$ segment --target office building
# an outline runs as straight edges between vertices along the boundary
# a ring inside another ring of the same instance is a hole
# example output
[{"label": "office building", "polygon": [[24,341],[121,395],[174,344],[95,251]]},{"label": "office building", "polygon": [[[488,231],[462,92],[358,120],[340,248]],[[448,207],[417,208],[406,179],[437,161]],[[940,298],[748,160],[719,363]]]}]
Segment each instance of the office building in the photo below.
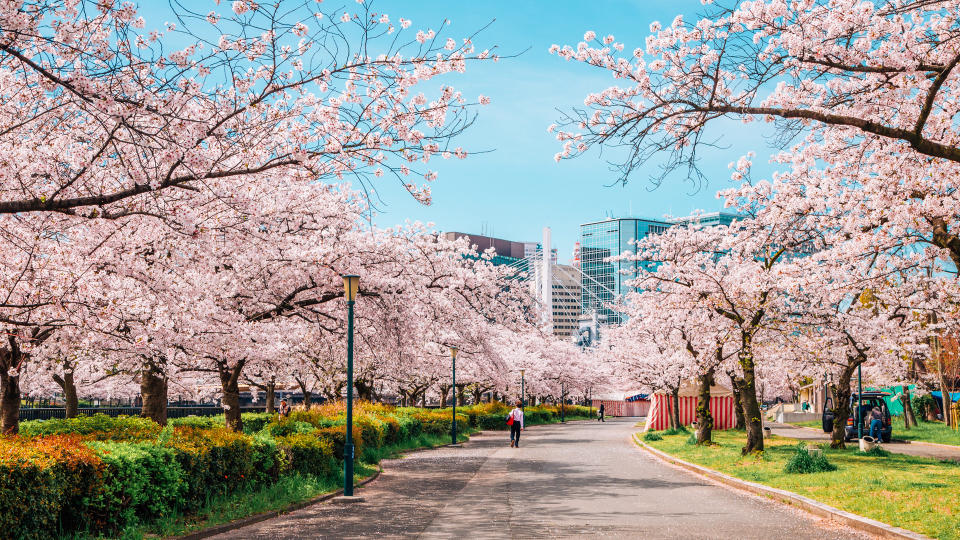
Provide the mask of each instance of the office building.
[{"label": "office building", "polygon": [[629,289],[624,283],[634,278],[641,263],[637,261],[610,261],[606,259],[625,253],[635,253],[634,241],[641,240],[649,235],[661,233],[673,225],[670,222],[643,218],[611,218],[581,225],[580,246],[580,269],[582,273],[582,314],[597,313],[602,323],[615,324],[622,322],[622,316],[605,305],[623,296]]},{"label": "office building", "polygon": [[582,272],[582,312],[586,317],[596,313],[600,324],[618,324],[623,322],[622,316],[604,305],[623,297],[631,289],[623,284],[634,278],[641,267],[652,263],[641,261],[609,261],[605,259],[628,252],[636,253],[634,241],[641,240],[651,234],[660,234],[675,225],[698,224],[704,226],[728,225],[742,216],[725,212],[713,212],[666,220],[658,220],[642,218],[610,218],[600,221],[581,224],[580,241],[575,249],[574,262]]},{"label": "office building", "polygon": [[730,225],[734,220],[743,218],[737,214],[724,212],[712,212],[692,215],[686,217],[670,219],[669,222],[673,224],[698,224],[706,227],[723,225],[724,226]]},{"label": "office building", "polygon": [[552,325],[554,336],[569,338],[575,335],[579,328],[579,320],[582,312],[581,301],[581,273],[572,266],[559,264],[554,266],[552,274],[552,312],[553,320]]}]

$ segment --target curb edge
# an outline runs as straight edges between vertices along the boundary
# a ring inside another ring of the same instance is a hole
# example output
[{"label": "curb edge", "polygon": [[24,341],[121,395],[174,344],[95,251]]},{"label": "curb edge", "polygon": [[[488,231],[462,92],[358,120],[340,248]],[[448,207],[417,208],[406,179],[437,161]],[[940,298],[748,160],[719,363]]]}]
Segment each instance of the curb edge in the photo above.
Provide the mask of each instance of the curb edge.
[{"label": "curb edge", "polygon": [[689,471],[711,479],[733,488],[768,497],[797,507],[817,516],[831,519],[865,532],[887,538],[914,540],[933,540],[927,536],[842,510],[792,492],[747,481],[698,465],[683,460],[651,447],[639,439],[638,433],[633,433],[632,438],[637,446],[661,460],[681,467]]}]

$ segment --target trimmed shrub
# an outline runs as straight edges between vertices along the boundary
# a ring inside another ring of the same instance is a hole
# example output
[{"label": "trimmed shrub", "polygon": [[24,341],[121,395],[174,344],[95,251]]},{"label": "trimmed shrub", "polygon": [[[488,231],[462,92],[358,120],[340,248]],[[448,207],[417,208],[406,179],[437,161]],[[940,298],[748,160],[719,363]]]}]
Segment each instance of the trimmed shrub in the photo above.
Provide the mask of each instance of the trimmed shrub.
[{"label": "trimmed shrub", "polygon": [[315,475],[321,477],[330,477],[336,474],[339,469],[339,462],[335,455],[332,443],[327,439],[320,439],[313,435],[300,433],[283,437],[279,439],[280,446],[284,449],[289,456],[290,470],[304,474]]},{"label": "trimmed shrub", "polygon": [[248,434],[258,433],[268,424],[280,416],[275,413],[265,413],[242,413],[241,416],[243,424],[243,431]]},{"label": "trimmed shrub", "polygon": [[837,469],[836,465],[830,464],[822,452],[814,454],[813,455],[808,451],[807,446],[804,442],[800,442],[797,446],[794,454],[788,461],[784,470],[786,473],[797,474],[802,474],[833,471]]},{"label": "trimmed shrub", "polygon": [[103,462],[75,435],[29,438],[21,436],[0,436],[0,509],[0,529],[6,537],[20,539],[47,538],[55,536],[61,527],[65,530],[81,530],[87,528],[87,508],[89,500],[99,487]]},{"label": "trimmed shrub", "polygon": [[223,415],[213,416],[197,416],[191,415],[185,417],[169,419],[168,421],[168,425],[173,426],[186,426],[196,428],[204,428],[225,427],[225,418]]},{"label": "trimmed shrub", "polygon": [[[318,429],[312,434],[319,440],[323,442],[329,443],[337,460],[343,460],[346,435],[346,426],[342,425]],[[362,432],[360,426],[354,425],[352,435],[354,446],[354,454],[355,458],[363,455],[362,453],[365,442],[362,436]]]},{"label": "trimmed shrub", "polygon": [[646,432],[643,436],[643,440],[648,442],[655,441],[663,440],[663,436],[656,432]]},{"label": "trimmed shrub", "polygon": [[315,432],[317,428],[311,423],[295,419],[292,417],[282,417],[266,425],[263,430],[275,437],[282,437],[294,434],[302,434]]},{"label": "trimmed shrub", "polygon": [[[360,428],[363,445],[364,450],[372,450],[380,448],[385,445],[386,429],[385,423],[371,415],[365,415],[355,418],[355,425]],[[362,455],[366,458],[365,454],[361,453],[358,446],[356,453],[358,455]]]},{"label": "trimmed shrub", "polygon": [[178,508],[182,497],[187,488],[184,471],[176,459],[176,453],[174,449],[149,443],[136,443],[91,441],[87,445],[95,450],[105,465],[102,477],[102,484],[90,501],[89,510],[94,530],[114,533],[129,524],[136,523],[138,519],[168,515]]},{"label": "trimmed shrub", "polygon": [[422,422],[417,418],[406,415],[401,416],[397,415],[391,416],[396,419],[399,426],[399,438],[397,442],[405,441],[417,437],[422,434],[423,430]]},{"label": "trimmed shrub", "polygon": [[254,469],[252,437],[241,433],[236,433],[224,427],[203,430],[186,426],[172,428],[164,444],[175,450],[177,461],[183,469],[188,486],[185,496],[193,504],[201,502],[210,494],[223,494],[247,482]]},{"label": "trimmed shrub", "polygon": [[259,433],[253,436],[251,444],[253,467],[250,480],[258,485],[271,483],[277,480],[281,474],[289,469],[289,461],[277,440],[265,433]]},{"label": "trimmed shrub", "polygon": [[98,412],[92,416],[80,416],[68,419],[53,419],[28,421],[20,424],[20,434],[26,436],[54,435],[63,434],[77,434],[88,440],[141,441],[155,439],[163,427],[149,419],[130,416],[111,417]]}]

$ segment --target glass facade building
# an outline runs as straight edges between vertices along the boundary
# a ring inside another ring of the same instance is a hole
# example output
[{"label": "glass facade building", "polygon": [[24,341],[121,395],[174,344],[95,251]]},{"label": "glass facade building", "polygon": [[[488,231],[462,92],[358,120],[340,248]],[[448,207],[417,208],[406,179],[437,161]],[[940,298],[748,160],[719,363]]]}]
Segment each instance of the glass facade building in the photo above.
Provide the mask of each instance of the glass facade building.
[{"label": "glass facade building", "polygon": [[624,283],[635,277],[637,269],[644,262],[634,261],[609,261],[604,259],[628,252],[635,253],[635,247],[631,241],[640,240],[651,234],[659,234],[673,225],[669,222],[642,218],[615,218],[602,221],[582,224],[580,238],[580,267],[582,274],[582,310],[585,315],[597,311],[602,323],[611,324],[618,324],[622,321],[620,315],[605,305],[615,300],[631,290]]},{"label": "glass facade building", "polygon": [[618,299],[631,290],[624,283],[634,278],[640,266],[656,264],[644,261],[624,261],[612,262],[604,259],[627,252],[636,253],[635,247],[630,241],[640,240],[652,234],[659,234],[676,225],[696,224],[707,227],[728,225],[741,217],[734,213],[714,212],[699,214],[667,221],[642,218],[613,218],[581,225],[580,244],[580,265],[582,273],[582,311],[585,316],[597,311],[601,324],[618,324],[623,322],[622,316],[604,305]]}]

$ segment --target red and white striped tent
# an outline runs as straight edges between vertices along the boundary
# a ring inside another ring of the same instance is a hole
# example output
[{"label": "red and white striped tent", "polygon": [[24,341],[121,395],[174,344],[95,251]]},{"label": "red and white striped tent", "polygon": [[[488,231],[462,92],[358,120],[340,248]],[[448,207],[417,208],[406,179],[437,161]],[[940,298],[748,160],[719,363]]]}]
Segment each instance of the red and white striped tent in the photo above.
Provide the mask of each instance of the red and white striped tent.
[{"label": "red and white striped tent", "polygon": [[649,396],[644,395],[637,391],[629,391],[597,396],[592,399],[592,407],[597,410],[602,402],[604,406],[606,416],[647,416],[650,406]]},{"label": "red and white striped tent", "polygon": [[[714,429],[730,429],[736,426],[735,403],[732,391],[728,388],[721,386],[712,386],[711,391],[710,410],[714,419]],[[644,431],[663,430],[669,428],[669,418],[672,412],[673,404],[672,396],[668,393],[662,392],[655,392],[651,397],[650,410]],[[679,394],[679,417],[682,425],[688,425],[696,421],[696,409],[698,398],[696,385],[691,383],[681,387]]]}]

